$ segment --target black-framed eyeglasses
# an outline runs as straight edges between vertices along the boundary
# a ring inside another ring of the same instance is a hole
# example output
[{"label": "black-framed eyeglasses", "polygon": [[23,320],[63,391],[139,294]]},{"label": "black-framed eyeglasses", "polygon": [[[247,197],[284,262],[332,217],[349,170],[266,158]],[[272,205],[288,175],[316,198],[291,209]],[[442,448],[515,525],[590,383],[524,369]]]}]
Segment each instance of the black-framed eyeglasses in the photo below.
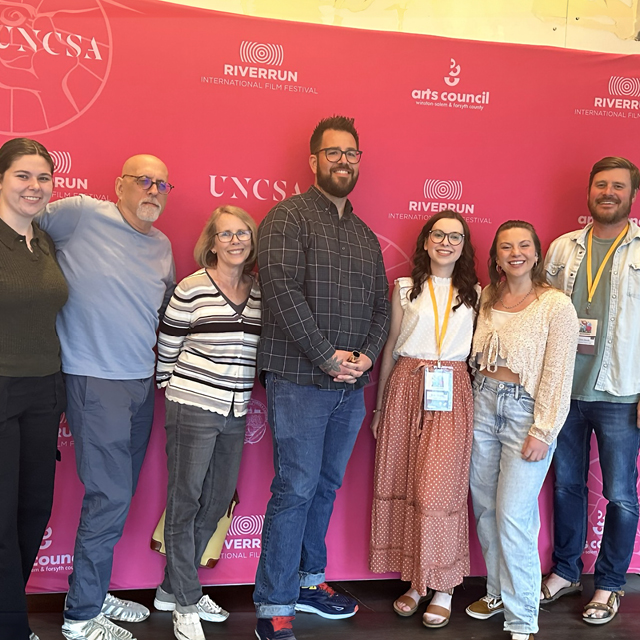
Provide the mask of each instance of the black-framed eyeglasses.
[{"label": "black-framed eyeglasses", "polygon": [[250,239],[252,235],[251,229],[243,229],[236,232],[226,231],[220,232],[213,235],[218,237],[219,241],[223,243],[230,243],[233,239],[234,236],[237,237],[238,241],[246,241]]},{"label": "black-framed eyeglasses", "polygon": [[324,148],[317,151],[316,154],[324,151],[326,159],[330,162],[336,163],[341,161],[343,155],[345,156],[349,164],[355,164],[359,163],[362,155],[362,151],[354,149],[343,150],[334,146],[329,148]]},{"label": "black-framed eyeglasses", "polygon": [[458,232],[454,232],[446,233],[440,230],[436,229],[429,232],[430,237],[434,243],[441,244],[446,237],[450,245],[455,246],[461,244],[465,237],[463,233]]},{"label": "black-framed eyeglasses", "polygon": [[162,180],[153,180],[149,177],[144,175],[140,176],[137,176],[129,174],[125,174],[121,177],[132,177],[140,187],[144,189],[145,191],[150,189],[154,184],[160,194],[169,194],[174,187],[174,185]]}]

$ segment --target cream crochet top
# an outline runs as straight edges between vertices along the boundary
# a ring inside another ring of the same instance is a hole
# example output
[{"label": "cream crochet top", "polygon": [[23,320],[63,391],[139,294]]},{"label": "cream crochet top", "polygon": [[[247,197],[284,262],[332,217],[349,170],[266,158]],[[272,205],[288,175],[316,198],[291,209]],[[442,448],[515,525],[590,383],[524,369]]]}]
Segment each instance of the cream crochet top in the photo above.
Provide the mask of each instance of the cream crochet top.
[{"label": "cream crochet top", "polygon": [[[486,298],[487,288],[482,293],[477,325],[473,340],[470,363],[474,370],[482,370],[495,364],[498,356],[506,359],[508,369],[520,376],[521,384],[534,400],[534,422],[528,433],[550,445],[555,440],[569,412],[575,358],[579,328],[577,315],[570,298],[558,290],[549,288],[521,312],[513,315],[499,330],[494,327],[491,316],[482,310],[482,304]],[[483,352],[485,365],[477,365],[477,356]]]}]

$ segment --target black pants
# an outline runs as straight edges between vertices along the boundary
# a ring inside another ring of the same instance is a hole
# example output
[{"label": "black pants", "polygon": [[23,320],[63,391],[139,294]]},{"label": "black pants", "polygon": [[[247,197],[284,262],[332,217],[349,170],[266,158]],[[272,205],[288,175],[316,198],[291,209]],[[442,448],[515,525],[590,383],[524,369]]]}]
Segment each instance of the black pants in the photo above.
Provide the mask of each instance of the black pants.
[{"label": "black pants", "polygon": [[51,513],[59,421],[66,402],[61,372],[46,377],[0,377],[0,640],[26,640],[29,636],[25,588]]}]

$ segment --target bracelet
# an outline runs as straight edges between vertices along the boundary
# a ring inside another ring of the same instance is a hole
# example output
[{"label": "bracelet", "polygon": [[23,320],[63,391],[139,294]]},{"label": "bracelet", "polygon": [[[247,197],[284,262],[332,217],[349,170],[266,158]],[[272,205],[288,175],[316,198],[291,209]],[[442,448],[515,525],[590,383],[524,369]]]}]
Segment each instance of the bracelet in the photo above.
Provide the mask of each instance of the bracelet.
[{"label": "bracelet", "polygon": [[375,409],[371,412],[374,413],[381,412],[381,409]]}]

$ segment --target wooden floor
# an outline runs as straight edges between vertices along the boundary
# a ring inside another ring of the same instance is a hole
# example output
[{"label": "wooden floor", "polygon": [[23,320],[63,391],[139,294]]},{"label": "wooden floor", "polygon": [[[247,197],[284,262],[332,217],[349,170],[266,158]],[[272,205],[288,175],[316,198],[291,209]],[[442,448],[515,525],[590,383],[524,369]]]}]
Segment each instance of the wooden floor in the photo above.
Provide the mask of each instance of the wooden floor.
[{"label": "wooden floor", "polygon": [[[391,601],[404,591],[405,585],[397,581],[370,581],[334,583],[334,587],[349,594],[360,602],[360,610],[353,618],[341,621],[330,621],[311,614],[299,613],[293,625],[297,640],[385,640],[399,638],[406,640],[434,638],[434,640],[480,640],[501,639],[508,640],[509,636],[502,631],[503,615],[497,615],[486,621],[474,620],[464,613],[465,606],[485,594],[484,579],[471,578],[466,580],[464,586],[457,588],[453,600],[453,611],[450,624],[442,629],[432,630],[424,627],[418,614],[410,618],[401,618],[392,611]],[[536,638],[554,640],[640,640],[640,575],[629,575],[619,615],[610,623],[601,626],[587,625],[581,619],[582,608],[592,593],[593,581],[591,576],[584,576],[585,593],[579,596],[568,596],[551,605],[544,605],[540,613],[540,631]],[[251,595],[253,587],[245,586],[212,587],[205,590],[212,598],[232,614],[225,623],[202,623],[208,639],[254,639],[255,617]],[[63,594],[29,596],[31,627],[42,640],[61,640]],[[123,625],[136,635],[137,640],[170,640],[174,639],[170,613],[153,611],[153,591],[146,590],[134,592],[116,592],[119,596],[134,599],[148,606],[153,612],[149,619],[139,624]]]}]

